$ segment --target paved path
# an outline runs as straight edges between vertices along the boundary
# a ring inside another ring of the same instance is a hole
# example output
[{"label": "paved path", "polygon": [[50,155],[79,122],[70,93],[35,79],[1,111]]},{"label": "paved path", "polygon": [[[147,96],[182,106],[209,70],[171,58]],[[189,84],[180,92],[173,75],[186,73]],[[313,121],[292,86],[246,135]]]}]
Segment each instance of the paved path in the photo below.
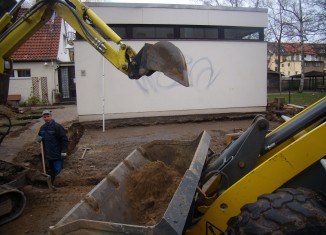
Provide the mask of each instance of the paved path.
[{"label": "paved path", "polygon": [[[8,136],[4,139],[0,146],[0,160],[4,160],[10,162],[11,162],[18,153],[23,150],[25,145],[34,141],[37,134],[41,126],[44,123],[42,118],[34,120],[29,126],[27,130],[23,131],[20,135],[16,137],[12,137]],[[65,106],[61,106],[59,107],[53,106],[54,109],[48,108],[52,113],[53,117],[58,123],[63,124],[77,119],[78,115],[77,114],[77,105],[67,105]]]}]

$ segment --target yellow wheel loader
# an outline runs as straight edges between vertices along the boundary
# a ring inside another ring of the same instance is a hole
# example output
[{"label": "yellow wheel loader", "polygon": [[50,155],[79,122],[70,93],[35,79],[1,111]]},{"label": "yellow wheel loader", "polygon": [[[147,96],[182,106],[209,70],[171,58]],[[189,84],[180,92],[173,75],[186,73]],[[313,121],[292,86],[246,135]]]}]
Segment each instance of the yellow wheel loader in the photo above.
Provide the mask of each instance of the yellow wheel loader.
[{"label": "yellow wheel loader", "polygon": [[[210,148],[210,135],[205,131],[196,139],[192,141],[157,140],[141,146],[136,149],[113,170],[54,226],[50,228],[50,234],[173,234],[200,235],[233,234],[326,234],[326,163],[324,158],[326,154],[326,98],[323,99],[309,107],[270,132],[268,121],[262,116],[257,116],[243,134],[229,145],[220,153],[214,153]],[[163,215],[154,225],[146,226],[138,223],[131,210],[128,187],[129,176],[135,171],[144,168],[149,162],[162,161],[167,165],[183,173],[183,177]]]}]

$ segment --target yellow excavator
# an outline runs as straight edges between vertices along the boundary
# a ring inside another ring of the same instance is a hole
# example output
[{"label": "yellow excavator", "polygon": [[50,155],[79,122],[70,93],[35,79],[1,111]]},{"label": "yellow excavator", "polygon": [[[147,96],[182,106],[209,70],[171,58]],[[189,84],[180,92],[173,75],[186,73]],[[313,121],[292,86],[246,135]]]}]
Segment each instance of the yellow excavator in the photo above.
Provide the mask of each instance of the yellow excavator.
[{"label": "yellow excavator", "polygon": [[[270,132],[268,121],[261,115],[257,116],[243,134],[219,153],[212,151],[210,147],[210,136],[205,130],[194,140],[185,141],[167,140],[157,140],[138,147],[131,153],[57,223],[50,227],[49,234],[176,234],[199,235],[234,234],[325,234],[326,228],[326,159],[326,98],[323,98]],[[188,86],[187,72],[182,52],[169,43],[160,43],[153,45],[147,45],[137,54],[129,47],[122,43],[120,38],[89,9],[78,0],[39,0],[23,18],[11,23],[17,4],[4,13],[0,23],[1,80],[11,68],[10,55],[21,42],[18,38],[28,29],[27,35],[46,21],[54,11],[61,15],[82,36],[121,71],[131,78],[136,78],[160,71],[183,85]],[[158,221],[151,225],[138,224],[133,214],[128,198],[127,181],[133,172],[154,161],[160,161],[182,173],[183,176],[164,213]],[[94,28],[99,28],[116,43],[120,46],[118,51],[113,50]],[[9,214],[14,213],[9,204],[2,203],[10,201],[9,197],[0,197],[0,204]],[[177,70],[167,62],[173,57],[177,62]],[[36,26],[30,26],[34,22]]]},{"label": "yellow excavator", "polygon": [[[12,68],[12,62],[9,57],[30,37],[41,27],[48,21],[54,12],[63,18],[71,26],[88,42],[112,64],[131,79],[138,79],[144,76],[149,76],[156,71],[160,71],[177,82],[185,86],[189,86],[186,63],[182,52],[170,42],[164,41],[153,44],[146,44],[138,53],[129,46],[122,42],[121,38],[87,6],[78,0],[41,0],[32,5],[25,14],[16,20],[17,13],[24,1],[9,0],[0,2],[0,89],[1,93],[0,100],[0,104],[5,104],[7,99],[9,83],[9,79]],[[117,51],[102,35],[104,35],[112,40],[118,47]]]}]

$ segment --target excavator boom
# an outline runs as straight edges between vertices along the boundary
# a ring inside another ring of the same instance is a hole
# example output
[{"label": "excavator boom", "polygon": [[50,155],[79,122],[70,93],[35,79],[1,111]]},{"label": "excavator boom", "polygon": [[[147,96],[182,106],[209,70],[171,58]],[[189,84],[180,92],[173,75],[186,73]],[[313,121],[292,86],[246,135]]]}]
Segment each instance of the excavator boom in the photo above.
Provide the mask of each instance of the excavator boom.
[{"label": "excavator boom", "polygon": [[[98,16],[89,8],[79,0],[40,0],[30,7],[27,12],[18,19],[14,21],[14,16],[24,1],[22,0],[17,3],[13,0],[9,0],[6,4],[1,3],[0,8],[0,80],[8,80],[12,69],[12,64],[10,57],[21,45],[49,20],[51,16],[55,13],[59,15],[74,28],[77,32],[112,64],[131,79],[138,79],[144,76],[149,76],[158,71],[164,74],[179,83],[185,86],[189,86],[189,84],[185,59],[181,51],[171,43],[166,41],[153,44],[147,44],[137,53],[129,46],[122,42],[121,38]],[[8,93],[9,82],[4,81],[0,81],[0,87],[1,91],[0,104],[5,104]],[[110,38],[118,47],[116,50],[104,37]]]}]

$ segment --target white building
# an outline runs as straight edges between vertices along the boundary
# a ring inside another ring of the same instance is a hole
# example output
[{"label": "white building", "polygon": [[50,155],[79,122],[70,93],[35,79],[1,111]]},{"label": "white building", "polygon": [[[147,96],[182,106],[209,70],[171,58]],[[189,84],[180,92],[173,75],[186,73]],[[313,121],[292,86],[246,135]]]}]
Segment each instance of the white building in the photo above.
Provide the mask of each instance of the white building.
[{"label": "white building", "polygon": [[[61,17],[56,16],[52,18],[47,22],[23,44],[21,46],[11,57],[13,61],[13,72],[10,78],[9,89],[9,96],[21,96],[20,102],[26,101],[31,97],[36,98],[45,103],[50,104],[55,103],[54,94],[60,92],[65,100],[76,100],[76,94],[74,80],[74,65],[68,50],[67,48],[67,33],[65,23]],[[23,7],[20,11],[20,15],[22,15],[28,10]]]},{"label": "white building", "polygon": [[185,56],[189,73],[190,87],[184,87],[158,72],[149,77],[143,77],[139,80],[130,80],[107,61],[103,62],[102,56],[85,41],[79,39],[75,43],[75,60],[78,114],[81,121],[101,119],[103,110],[106,119],[183,115],[255,112],[265,111],[267,100],[267,89],[266,78],[267,44],[264,40],[263,31],[267,24],[267,9],[214,7],[187,5],[137,4],[102,3],[88,3],[89,7],[117,32],[124,39],[124,43],[139,51],[145,43],[154,43],[161,40],[167,40],[179,47]]}]

